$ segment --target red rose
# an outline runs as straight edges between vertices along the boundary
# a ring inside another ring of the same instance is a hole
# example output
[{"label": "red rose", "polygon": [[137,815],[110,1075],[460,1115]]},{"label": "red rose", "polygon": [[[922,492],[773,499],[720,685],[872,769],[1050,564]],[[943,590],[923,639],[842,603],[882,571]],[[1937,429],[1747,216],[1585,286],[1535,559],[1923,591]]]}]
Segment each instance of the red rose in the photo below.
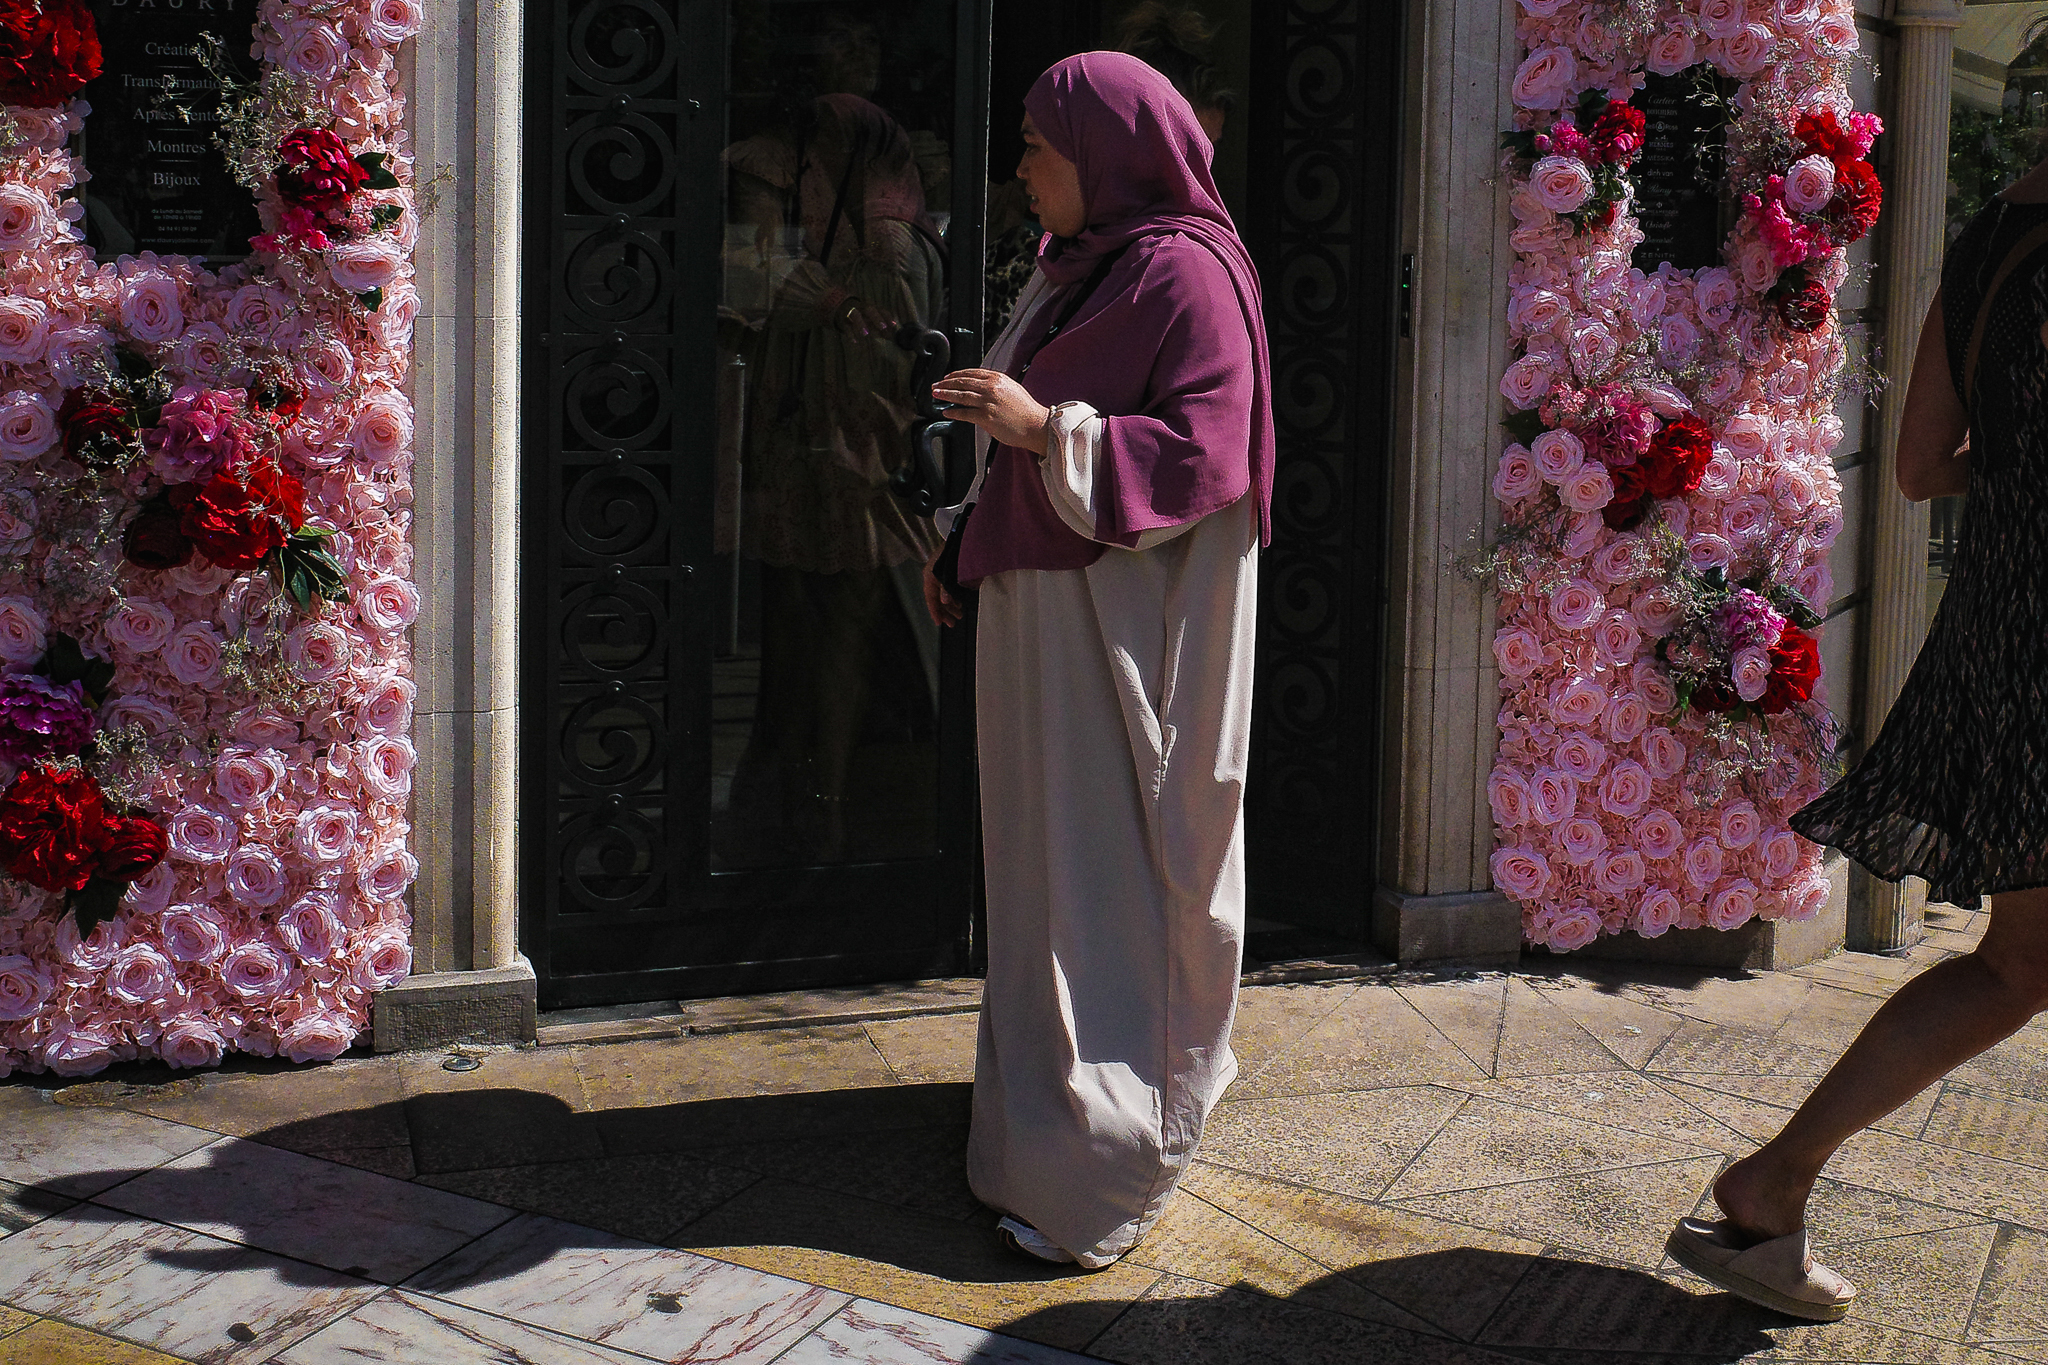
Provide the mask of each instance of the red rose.
[{"label": "red rose", "polygon": [[1646,478],[1650,496],[1661,499],[1680,497],[1695,490],[1713,453],[1712,433],[1701,420],[1692,414],[1684,414],[1667,424],[1652,440],[1650,449],[1641,462],[1647,466]]},{"label": "red rose", "polygon": [[1838,164],[1859,159],[1860,155],[1847,130],[1843,129],[1832,109],[1802,113],[1795,125],[1794,135],[1806,153],[1825,155]]},{"label": "red rose", "polygon": [[371,176],[353,157],[343,139],[325,129],[300,129],[285,137],[278,146],[282,162],[275,174],[279,192],[285,203],[323,213],[345,208],[347,201]]},{"label": "red rose", "polygon": [[1771,671],[1765,692],[1757,705],[1766,715],[1774,715],[1810,698],[1822,670],[1817,640],[1803,629],[1787,624],[1778,642],[1769,649]]},{"label": "red rose", "polygon": [[102,73],[102,53],[94,19],[85,0],[0,0],[0,103],[45,109],[67,103],[84,85]]},{"label": "red rose", "polygon": [[192,541],[181,529],[181,516],[178,510],[165,502],[148,505],[130,522],[123,539],[123,555],[129,561],[146,570],[161,571],[179,567],[191,561],[195,548]]},{"label": "red rose", "polygon": [[185,502],[179,528],[210,561],[225,569],[257,568],[304,524],[303,488],[267,457],[219,472]]},{"label": "red rose", "polygon": [[1835,193],[1826,211],[1830,239],[1838,245],[1846,246],[1862,239],[1873,229],[1881,211],[1883,196],[1882,183],[1867,161],[1855,160],[1837,166]]},{"label": "red rose", "polygon": [[1780,318],[1788,328],[1795,332],[1809,333],[1822,327],[1832,314],[1834,299],[1823,283],[1810,281],[1799,288],[1779,295],[1776,300],[1776,308]]},{"label": "red rose", "polygon": [[1651,499],[1642,464],[1638,463],[1608,467],[1608,473],[1614,491],[1610,502],[1600,510],[1603,521],[1610,529],[1621,530],[1632,529],[1648,512]]},{"label": "red rose", "polygon": [[125,408],[102,393],[89,390],[74,390],[67,398],[58,416],[64,432],[64,444],[67,455],[75,459],[107,458],[113,453],[107,448],[127,445],[134,437],[135,429]]},{"label": "red rose", "polygon": [[19,774],[0,799],[0,864],[13,877],[47,890],[69,892],[82,889],[95,874],[106,845],[108,819],[104,798],[96,784],[84,773],[38,765]]},{"label": "red rose", "polygon": [[1589,139],[1601,159],[1610,164],[1631,162],[1643,149],[1646,132],[1646,117],[1642,111],[1625,102],[1612,100],[1591,127]]},{"label": "red rose", "polygon": [[116,817],[109,818],[104,831],[104,844],[95,869],[96,875],[117,882],[133,882],[148,872],[166,857],[168,846],[167,833],[155,820],[145,817]]},{"label": "red rose", "polygon": [[1689,698],[1689,706],[1707,713],[1725,714],[1733,711],[1743,703],[1733,688],[1725,680],[1717,679],[1702,679],[1696,684]]}]

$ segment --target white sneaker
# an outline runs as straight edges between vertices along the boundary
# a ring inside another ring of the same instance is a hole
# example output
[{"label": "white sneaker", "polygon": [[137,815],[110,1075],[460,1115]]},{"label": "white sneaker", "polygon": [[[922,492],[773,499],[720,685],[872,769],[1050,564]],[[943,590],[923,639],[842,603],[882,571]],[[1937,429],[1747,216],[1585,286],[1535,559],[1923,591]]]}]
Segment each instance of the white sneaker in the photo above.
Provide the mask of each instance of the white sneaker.
[{"label": "white sneaker", "polygon": [[998,1222],[998,1233],[1007,1248],[1046,1262],[1060,1264],[1073,1264],[1077,1258],[1031,1226],[1013,1217],[1005,1216]]}]

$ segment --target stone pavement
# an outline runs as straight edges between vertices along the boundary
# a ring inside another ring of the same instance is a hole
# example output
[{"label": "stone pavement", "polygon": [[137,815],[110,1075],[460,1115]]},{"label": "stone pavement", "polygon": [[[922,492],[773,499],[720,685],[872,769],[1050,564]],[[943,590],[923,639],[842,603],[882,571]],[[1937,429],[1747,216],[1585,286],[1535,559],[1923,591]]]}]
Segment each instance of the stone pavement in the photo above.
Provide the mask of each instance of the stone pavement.
[{"label": "stone pavement", "polygon": [[0,1362],[528,1362],[567,1365],[658,1361],[1039,1365],[1085,1356],[1140,1365],[1512,1362],[1690,1365],[1743,1359],[1854,1362],[2048,1362],[2048,1019],[2036,1024],[1851,1144],[1831,1169],[1814,1211],[1822,1253],[1864,1288],[1857,1316],[1838,1326],[1798,1326],[1709,1290],[1662,1260],[1668,1224],[1701,1207],[1712,1176],[1774,1129],[1896,983],[1981,932],[1979,917],[1951,913],[1907,960],[1845,954],[1790,974],[1733,979],[1532,957],[1519,972],[1259,987],[1246,991],[1237,1040],[1244,1067],[1169,1215],[1130,1258],[1095,1276],[1038,1268],[1002,1253],[961,1175],[973,1014],[481,1053],[477,1070],[449,1072],[441,1054],[357,1059],[306,1069],[256,1062],[201,1077],[142,1067],[45,1091],[19,1078],[0,1087],[0,1259]]}]

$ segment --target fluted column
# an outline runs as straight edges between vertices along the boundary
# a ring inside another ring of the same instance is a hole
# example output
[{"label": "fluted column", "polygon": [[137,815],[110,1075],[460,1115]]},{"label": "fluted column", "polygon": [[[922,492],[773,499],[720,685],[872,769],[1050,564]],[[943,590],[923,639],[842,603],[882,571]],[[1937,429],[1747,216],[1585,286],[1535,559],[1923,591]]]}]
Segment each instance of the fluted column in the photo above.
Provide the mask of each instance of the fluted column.
[{"label": "fluted column", "polygon": [[[1878,467],[1869,490],[1872,570],[1861,730],[1866,742],[1876,736],[1904,684],[1924,638],[1927,606],[1928,506],[1906,501],[1896,483],[1896,445],[1907,385],[1923,319],[1938,286],[1946,209],[1953,35],[1962,22],[1963,0],[1897,0],[1894,14],[1899,50],[1887,73],[1892,106],[1886,138],[1891,150],[1885,213],[1887,221],[1885,366],[1892,380],[1883,398]],[[1869,952],[1906,947],[1920,938],[1925,886],[1916,881],[1897,886],[1864,878],[1865,893],[1850,915],[1849,946]]]}]

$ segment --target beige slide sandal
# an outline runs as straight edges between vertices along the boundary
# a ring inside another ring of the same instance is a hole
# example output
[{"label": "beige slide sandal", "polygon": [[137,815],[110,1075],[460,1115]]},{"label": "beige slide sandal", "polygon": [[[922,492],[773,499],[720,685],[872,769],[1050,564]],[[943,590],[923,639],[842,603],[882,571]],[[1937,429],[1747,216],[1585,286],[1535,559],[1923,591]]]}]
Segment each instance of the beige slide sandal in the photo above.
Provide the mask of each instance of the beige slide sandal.
[{"label": "beige slide sandal", "polygon": [[1688,1270],[1729,1293],[1788,1315],[1812,1321],[1835,1322],[1846,1316],[1857,1293],[1853,1285],[1812,1257],[1807,1231],[1751,1244],[1727,1221],[1711,1222],[1690,1217],[1682,1219],[1667,1241],[1667,1254]]}]

